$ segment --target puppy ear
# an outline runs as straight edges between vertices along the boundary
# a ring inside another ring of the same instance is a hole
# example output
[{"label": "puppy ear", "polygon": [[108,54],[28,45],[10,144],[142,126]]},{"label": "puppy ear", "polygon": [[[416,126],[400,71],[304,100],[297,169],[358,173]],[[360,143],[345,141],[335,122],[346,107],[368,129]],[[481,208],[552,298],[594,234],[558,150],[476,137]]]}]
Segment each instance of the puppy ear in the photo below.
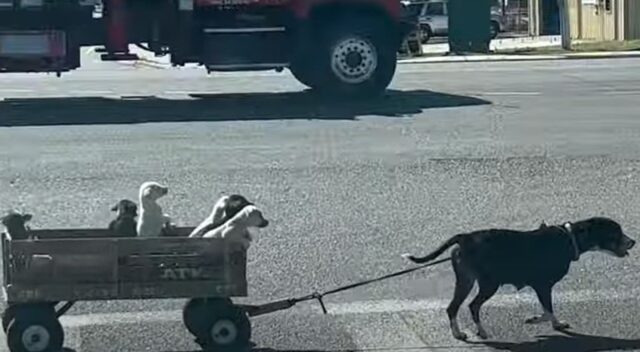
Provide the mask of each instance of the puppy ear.
[{"label": "puppy ear", "polygon": [[25,214],[24,214],[22,218],[23,218],[24,222],[30,221],[32,218],[32,214],[27,214],[29,213]]}]

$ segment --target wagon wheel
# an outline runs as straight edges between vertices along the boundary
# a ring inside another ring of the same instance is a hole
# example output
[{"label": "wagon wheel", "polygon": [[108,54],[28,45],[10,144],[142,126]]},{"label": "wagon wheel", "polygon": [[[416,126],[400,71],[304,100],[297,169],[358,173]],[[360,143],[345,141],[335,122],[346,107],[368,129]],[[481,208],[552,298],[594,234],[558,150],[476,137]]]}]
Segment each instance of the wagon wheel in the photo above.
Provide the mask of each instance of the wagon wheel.
[{"label": "wagon wheel", "polygon": [[11,352],[57,352],[61,351],[64,341],[64,331],[54,311],[51,307],[47,308],[47,305],[32,305],[28,306],[18,306],[14,311],[14,318],[9,324],[7,331],[7,342]]},{"label": "wagon wheel", "polygon": [[[15,312],[25,305],[8,305],[6,309],[2,312],[2,327],[4,332],[6,333],[9,326],[15,316]],[[43,303],[35,305],[35,304],[30,305],[31,308],[37,306],[40,308],[45,309],[49,308],[55,312],[54,308],[57,302],[52,302],[50,303]]]},{"label": "wagon wheel", "polygon": [[200,318],[189,323],[195,332],[196,341],[205,351],[216,352],[240,352],[249,350],[251,334],[251,325],[245,311],[238,307],[229,303],[231,301],[224,299],[212,299],[200,304],[197,309],[198,314],[192,315]]},{"label": "wagon wheel", "polygon": [[220,304],[233,305],[232,301],[227,298],[194,298],[189,300],[188,300],[183,309],[183,323],[189,332],[194,335],[198,335],[199,329],[201,327],[205,324],[209,311],[206,306],[211,305]]}]

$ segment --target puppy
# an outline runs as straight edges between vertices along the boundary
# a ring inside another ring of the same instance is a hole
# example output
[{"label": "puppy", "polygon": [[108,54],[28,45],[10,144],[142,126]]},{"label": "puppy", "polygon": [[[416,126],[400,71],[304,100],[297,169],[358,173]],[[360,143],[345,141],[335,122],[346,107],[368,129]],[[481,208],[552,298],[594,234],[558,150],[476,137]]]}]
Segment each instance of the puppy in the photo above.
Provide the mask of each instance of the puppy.
[{"label": "puppy", "polygon": [[17,212],[11,211],[9,213],[0,219],[2,224],[6,229],[7,234],[9,234],[13,240],[24,240],[29,238],[28,231],[26,223],[32,219],[32,214],[21,214]]},{"label": "puppy", "polygon": [[211,214],[196,227],[188,237],[201,237],[206,233],[218,227],[233,217],[244,208],[249,205],[253,205],[253,203],[248,201],[245,197],[237,194],[230,195],[221,197],[214,205]]},{"label": "puppy", "polygon": [[251,231],[256,228],[264,228],[269,225],[269,221],[264,218],[260,210],[254,205],[248,205],[229,220],[222,225],[204,234],[203,238],[222,238],[241,243],[242,247],[246,250],[248,249],[252,240]]},{"label": "puppy", "polygon": [[591,251],[602,251],[621,258],[627,256],[630,249],[635,245],[635,241],[624,234],[619,224],[611,219],[602,217],[594,217],[574,223],[566,223],[561,226],[550,226],[544,225],[533,231],[519,231],[504,229],[490,229],[455,235],[430,254],[420,258],[408,254],[402,255],[415,263],[425,263],[435,259],[452,246],[457,245],[452,252],[452,264],[456,279],[453,298],[447,309],[452,334],[457,339],[466,341],[467,337],[459,328],[457,318],[459,308],[472,289],[477,280],[479,287],[479,292],[469,306],[479,337],[485,340],[488,336],[480,321],[480,310],[482,305],[494,295],[501,285],[512,284],[519,290],[526,286],[533,288],[543,309],[543,314],[526,320],[526,324],[536,324],[550,321],[555,330],[565,330],[570,326],[558,320],[554,315],[552,303],[552,289],[568,272],[571,262],[579,259],[581,254]]},{"label": "puppy", "polygon": [[157,200],[168,193],[168,188],[156,182],[144,182],[139,189],[139,194],[140,216],[136,228],[138,237],[150,237],[161,236],[163,233],[163,228],[170,225],[170,219],[167,215],[163,213],[162,208],[157,204]]},{"label": "puppy", "polygon": [[134,237],[138,234],[136,229],[137,223],[135,219],[137,216],[137,205],[132,201],[125,199],[118,202],[115,206],[111,208],[111,211],[117,212],[116,218],[110,222],[109,227],[110,232],[114,235],[122,237]]}]

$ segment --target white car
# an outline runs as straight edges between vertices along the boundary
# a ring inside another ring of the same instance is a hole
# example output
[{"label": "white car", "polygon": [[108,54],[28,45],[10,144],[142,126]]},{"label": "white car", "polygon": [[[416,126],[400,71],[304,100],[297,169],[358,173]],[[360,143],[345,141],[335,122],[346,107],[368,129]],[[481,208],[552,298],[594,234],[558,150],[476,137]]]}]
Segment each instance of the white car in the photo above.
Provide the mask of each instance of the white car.
[{"label": "white car", "polygon": [[[421,31],[422,42],[427,43],[429,39],[435,36],[448,36],[448,0],[419,0],[417,1],[412,1],[409,6],[414,8],[418,15]],[[491,39],[496,38],[501,31],[502,33],[504,27],[502,17],[499,10],[492,6],[491,11]]]}]

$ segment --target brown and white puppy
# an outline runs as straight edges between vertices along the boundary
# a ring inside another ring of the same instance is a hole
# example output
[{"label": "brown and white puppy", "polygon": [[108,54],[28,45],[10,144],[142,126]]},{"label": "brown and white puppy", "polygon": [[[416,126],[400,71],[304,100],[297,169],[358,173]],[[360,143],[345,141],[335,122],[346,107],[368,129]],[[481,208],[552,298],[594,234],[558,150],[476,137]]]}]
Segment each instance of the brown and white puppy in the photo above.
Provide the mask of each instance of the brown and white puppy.
[{"label": "brown and white puppy", "polygon": [[24,240],[29,238],[28,231],[26,223],[32,219],[32,214],[22,214],[14,211],[10,211],[10,212],[1,218],[0,221],[5,228],[8,235],[9,234],[13,240]]},{"label": "brown and white puppy", "polygon": [[113,235],[121,237],[136,237],[137,233],[136,227],[137,223],[136,219],[137,215],[137,206],[133,201],[126,199],[122,199],[110,210],[117,213],[116,218],[111,221],[108,228]]},{"label": "brown and white puppy", "polygon": [[210,215],[199,224],[191,233],[188,237],[201,237],[206,233],[220,226],[233,217],[245,207],[254,204],[248,201],[245,197],[238,194],[233,194],[231,195],[221,197],[214,205]]},{"label": "brown and white puppy", "polygon": [[240,243],[245,250],[249,249],[250,243],[253,241],[251,232],[255,229],[264,228],[269,225],[269,221],[264,218],[262,212],[254,205],[248,205],[222,225],[204,234],[202,238],[221,238]]},{"label": "brown and white puppy", "polygon": [[164,228],[169,226],[171,220],[167,215],[163,213],[162,209],[158,203],[157,204],[158,199],[164,196],[168,193],[168,188],[156,182],[146,182],[141,185],[139,193],[140,214],[136,228],[138,237],[154,237],[163,235]]},{"label": "brown and white puppy", "polygon": [[624,234],[620,225],[612,219],[601,217],[593,217],[582,221],[554,226],[542,225],[537,229],[530,231],[518,231],[506,229],[487,229],[453,236],[432,253],[420,258],[408,254],[402,255],[415,263],[426,263],[435,259],[452,246],[458,245],[452,252],[452,263],[456,279],[454,294],[447,311],[453,336],[460,340],[467,340],[467,335],[460,330],[456,317],[459,309],[477,281],[479,286],[479,292],[469,306],[479,337],[484,339],[489,337],[480,321],[480,310],[482,305],[491,298],[502,285],[511,284],[519,290],[527,286],[533,288],[543,309],[543,314],[526,320],[526,324],[536,324],[549,321],[556,330],[568,329],[569,325],[558,320],[554,314],[552,302],[552,290],[555,284],[565,277],[568,272],[571,262],[579,260],[581,254],[592,251],[602,251],[619,258],[627,256],[636,242]]}]

